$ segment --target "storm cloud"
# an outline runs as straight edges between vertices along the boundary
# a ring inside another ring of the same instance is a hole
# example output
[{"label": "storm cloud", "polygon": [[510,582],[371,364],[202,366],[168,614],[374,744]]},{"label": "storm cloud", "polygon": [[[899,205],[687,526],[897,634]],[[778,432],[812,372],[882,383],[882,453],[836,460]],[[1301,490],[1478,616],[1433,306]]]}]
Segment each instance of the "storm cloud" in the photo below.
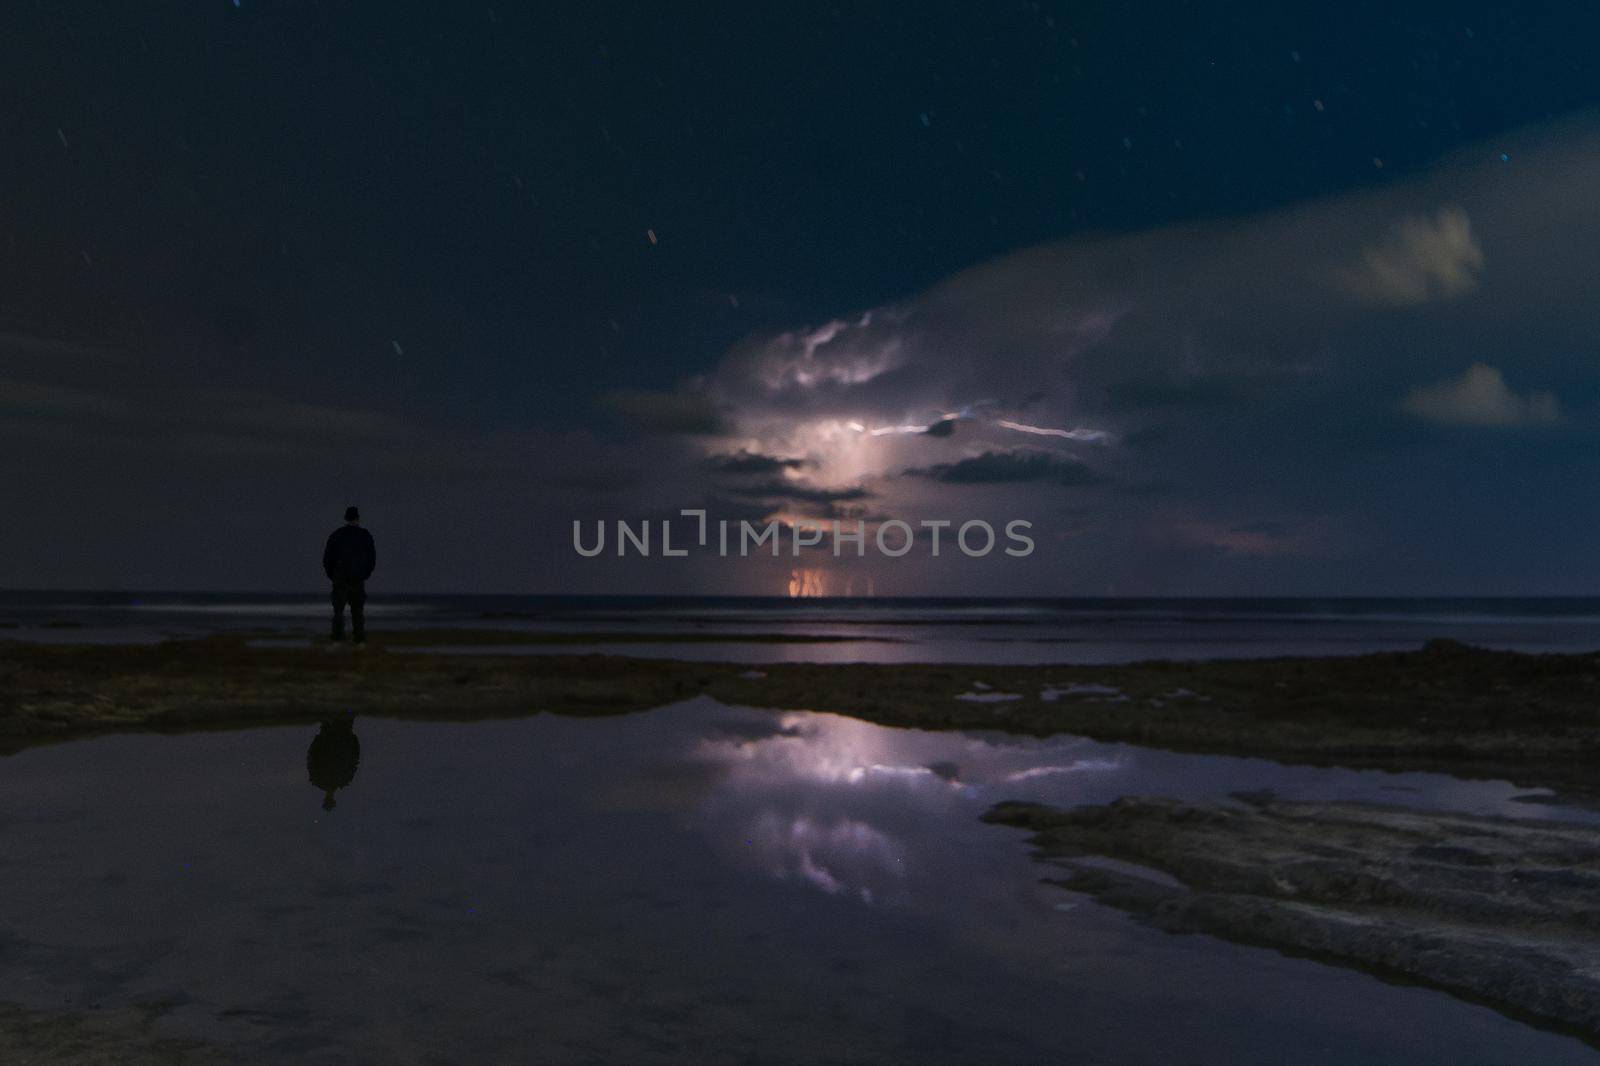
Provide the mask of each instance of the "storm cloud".
[{"label": "storm cloud", "polygon": [[[1203,572],[1203,587],[1299,574],[1313,584],[1348,566],[1375,585],[1397,579],[1397,562],[1443,508],[1488,514],[1558,470],[1593,464],[1573,442],[1592,433],[1596,370],[1585,352],[1600,333],[1600,311],[1585,294],[1600,268],[1600,206],[1587,191],[1600,179],[1600,141],[1587,123],[1528,131],[1457,155],[1420,178],[1261,215],[1031,248],[973,267],[905,300],[740,343],[693,383],[732,423],[726,435],[702,440],[710,455],[748,449],[793,463],[786,499],[871,487],[884,513],[908,519],[957,511],[979,485],[986,505],[1074,531],[1069,573],[1115,574],[1119,588],[1148,577],[1151,589]],[[1528,463],[1527,478],[1484,492],[1482,443],[1440,430],[1503,431],[1561,424],[1571,432],[1499,463]],[[1465,586],[1490,547],[1467,538],[1432,563],[1440,587]],[[1036,494],[1042,485],[1074,488],[1069,498]],[[1196,545],[1224,548],[1225,558],[1192,553]],[[1121,485],[1162,485],[1157,493],[1120,491]]]},{"label": "storm cloud", "polygon": [[1087,464],[1035,450],[1014,452],[988,452],[953,462],[907,470],[905,474],[924,477],[950,485],[974,485],[1030,482],[1061,486],[1080,486],[1097,483],[1100,479]]}]

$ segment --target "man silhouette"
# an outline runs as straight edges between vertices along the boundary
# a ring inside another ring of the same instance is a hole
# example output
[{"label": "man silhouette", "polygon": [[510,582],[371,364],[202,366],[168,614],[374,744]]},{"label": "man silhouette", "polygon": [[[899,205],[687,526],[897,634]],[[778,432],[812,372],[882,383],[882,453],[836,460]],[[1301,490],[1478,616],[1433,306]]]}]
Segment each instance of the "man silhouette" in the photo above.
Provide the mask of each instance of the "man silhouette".
[{"label": "man silhouette", "polygon": [[332,585],[331,598],[333,608],[331,640],[342,641],[344,634],[344,610],[347,602],[350,608],[354,642],[358,644],[365,642],[364,607],[366,597],[364,583],[374,570],[376,558],[374,541],[370,533],[359,525],[360,515],[357,507],[351,506],[344,511],[345,524],[331,533],[327,540],[323,556],[323,568]]}]

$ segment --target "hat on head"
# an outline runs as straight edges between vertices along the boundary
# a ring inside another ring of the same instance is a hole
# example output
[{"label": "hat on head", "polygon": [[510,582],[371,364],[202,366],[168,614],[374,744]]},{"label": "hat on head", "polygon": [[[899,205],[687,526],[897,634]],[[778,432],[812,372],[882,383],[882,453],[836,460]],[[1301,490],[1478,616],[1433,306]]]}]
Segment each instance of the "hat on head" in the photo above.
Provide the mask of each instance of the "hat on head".
[{"label": "hat on head", "polygon": [[344,519],[347,521],[358,521],[360,517],[358,508],[353,505],[347,507],[344,513]]}]

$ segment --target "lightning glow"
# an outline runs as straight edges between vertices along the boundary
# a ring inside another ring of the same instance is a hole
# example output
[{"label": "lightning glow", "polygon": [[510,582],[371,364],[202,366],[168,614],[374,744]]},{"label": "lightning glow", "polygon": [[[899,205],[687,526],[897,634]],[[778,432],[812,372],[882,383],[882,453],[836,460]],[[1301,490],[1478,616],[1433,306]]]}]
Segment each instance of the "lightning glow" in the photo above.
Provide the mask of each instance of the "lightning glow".
[{"label": "lightning glow", "polygon": [[1015,431],[1034,435],[1055,437],[1077,441],[1097,443],[1106,441],[1110,436],[1106,431],[1093,429],[1075,428],[1068,430],[1036,426],[1003,419],[996,419],[994,424]]}]

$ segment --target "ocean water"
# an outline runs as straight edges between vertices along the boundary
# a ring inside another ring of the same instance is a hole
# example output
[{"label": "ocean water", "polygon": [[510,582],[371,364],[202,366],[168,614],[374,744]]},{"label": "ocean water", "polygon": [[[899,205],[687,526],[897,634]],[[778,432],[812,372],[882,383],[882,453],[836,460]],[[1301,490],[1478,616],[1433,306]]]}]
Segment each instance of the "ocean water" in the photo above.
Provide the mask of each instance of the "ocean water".
[{"label": "ocean water", "polygon": [[[1575,652],[1600,649],[1600,598],[964,599],[800,599],[708,597],[585,597],[409,595],[372,587],[368,613],[371,628],[492,628],[593,636],[582,644],[495,648],[525,654],[599,650],[618,654],[751,662],[792,661],[897,661],[1078,663],[1303,655],[1341,655],[1415,648],[1437,636],[1489,647],[1536,652]],[[0,592],[0,638],[59,641],[147,641],[225,631],[250,631],[281,640],[309,640],[321,634],[329,608],[323,595],[129,592]],[[829,643],[739,643],[734,637],[753,634],[838,637]],[[660,636],[650,643],[607,643],[606,636],[625,633]],[[674,635],[693,635],[695,642],[672,642]]]}]

